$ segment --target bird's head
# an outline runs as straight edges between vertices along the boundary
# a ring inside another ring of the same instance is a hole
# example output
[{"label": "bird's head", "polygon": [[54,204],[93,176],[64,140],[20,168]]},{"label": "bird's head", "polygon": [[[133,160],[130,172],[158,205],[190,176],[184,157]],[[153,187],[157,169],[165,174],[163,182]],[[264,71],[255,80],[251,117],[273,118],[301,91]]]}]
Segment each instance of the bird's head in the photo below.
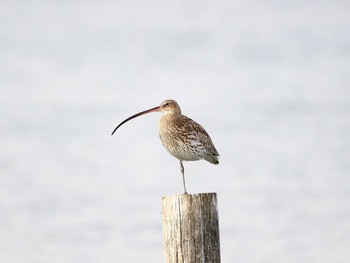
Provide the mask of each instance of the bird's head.
[{"label": "bird's head", "polygon": [[165,114],[174,114],[179,115],[181,114],[181,110],[178,104],[175,100],[166,100],[162,102],[160,106],[160,110]]}]

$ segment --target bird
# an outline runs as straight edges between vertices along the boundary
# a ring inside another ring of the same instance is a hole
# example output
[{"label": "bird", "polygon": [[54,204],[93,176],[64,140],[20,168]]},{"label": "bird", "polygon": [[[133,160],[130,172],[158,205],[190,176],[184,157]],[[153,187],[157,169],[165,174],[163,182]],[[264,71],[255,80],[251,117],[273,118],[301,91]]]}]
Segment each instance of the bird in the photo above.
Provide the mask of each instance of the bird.
[{"label": "bird", "polygon": [[123,121],[114,129],[111,135],[113,135],[119,127],[130,120],[142,115],[153,112],[161,112],[163,113],[158,123],[160,140],[166,150],[180,161],[180,169],[182,176],[184,194],[187,194],[183,161],[194,161],[203,159],[213,164],[219,164],[219,154],[214,145],[209,135],[201,125],[188,117],[182,114],[180,106],[175,100],[167,99],[162,102],[159,106],[134,114]]}]

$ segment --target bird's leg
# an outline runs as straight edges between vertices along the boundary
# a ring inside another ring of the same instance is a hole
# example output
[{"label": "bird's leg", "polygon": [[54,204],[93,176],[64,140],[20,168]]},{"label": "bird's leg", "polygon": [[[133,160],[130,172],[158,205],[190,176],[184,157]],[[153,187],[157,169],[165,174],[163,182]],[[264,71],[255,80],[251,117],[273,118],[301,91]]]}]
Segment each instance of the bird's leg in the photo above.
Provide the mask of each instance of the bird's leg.
[{"label": "bird's leg", "polygon": [[183,179],[184,193],[185,194],[187,194],[186,186],[185,182],[184,167],[182,161],[180,160],[181,171]]}]

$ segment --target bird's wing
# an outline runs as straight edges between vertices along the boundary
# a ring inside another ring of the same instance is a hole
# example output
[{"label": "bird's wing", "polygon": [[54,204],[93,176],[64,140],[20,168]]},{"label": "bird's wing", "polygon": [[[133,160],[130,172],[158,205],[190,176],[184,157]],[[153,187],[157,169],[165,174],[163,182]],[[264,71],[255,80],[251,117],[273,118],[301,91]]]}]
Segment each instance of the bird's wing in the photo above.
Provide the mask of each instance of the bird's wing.
[{"label": "bird's wing", "polygon": [[181,127],[186,133],[190,134],[192,138],[202,145],[207,152],[216,156],[220,156],[214,145],[209,135],[206,131],[201,125],[189,118],[185,116],[182,117],[185,118],[181,121],[182,127]]}]

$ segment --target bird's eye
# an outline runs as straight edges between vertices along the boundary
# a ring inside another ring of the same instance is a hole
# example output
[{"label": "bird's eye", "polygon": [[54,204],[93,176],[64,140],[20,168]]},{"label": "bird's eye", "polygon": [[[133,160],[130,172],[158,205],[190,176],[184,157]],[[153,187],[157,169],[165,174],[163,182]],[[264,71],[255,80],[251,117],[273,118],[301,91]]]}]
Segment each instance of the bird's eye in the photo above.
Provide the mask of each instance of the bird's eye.
[{"label": "bird's eye", "polygon": [[167,106],[170,106],[170,103],[168,102],[163,105]]}]

